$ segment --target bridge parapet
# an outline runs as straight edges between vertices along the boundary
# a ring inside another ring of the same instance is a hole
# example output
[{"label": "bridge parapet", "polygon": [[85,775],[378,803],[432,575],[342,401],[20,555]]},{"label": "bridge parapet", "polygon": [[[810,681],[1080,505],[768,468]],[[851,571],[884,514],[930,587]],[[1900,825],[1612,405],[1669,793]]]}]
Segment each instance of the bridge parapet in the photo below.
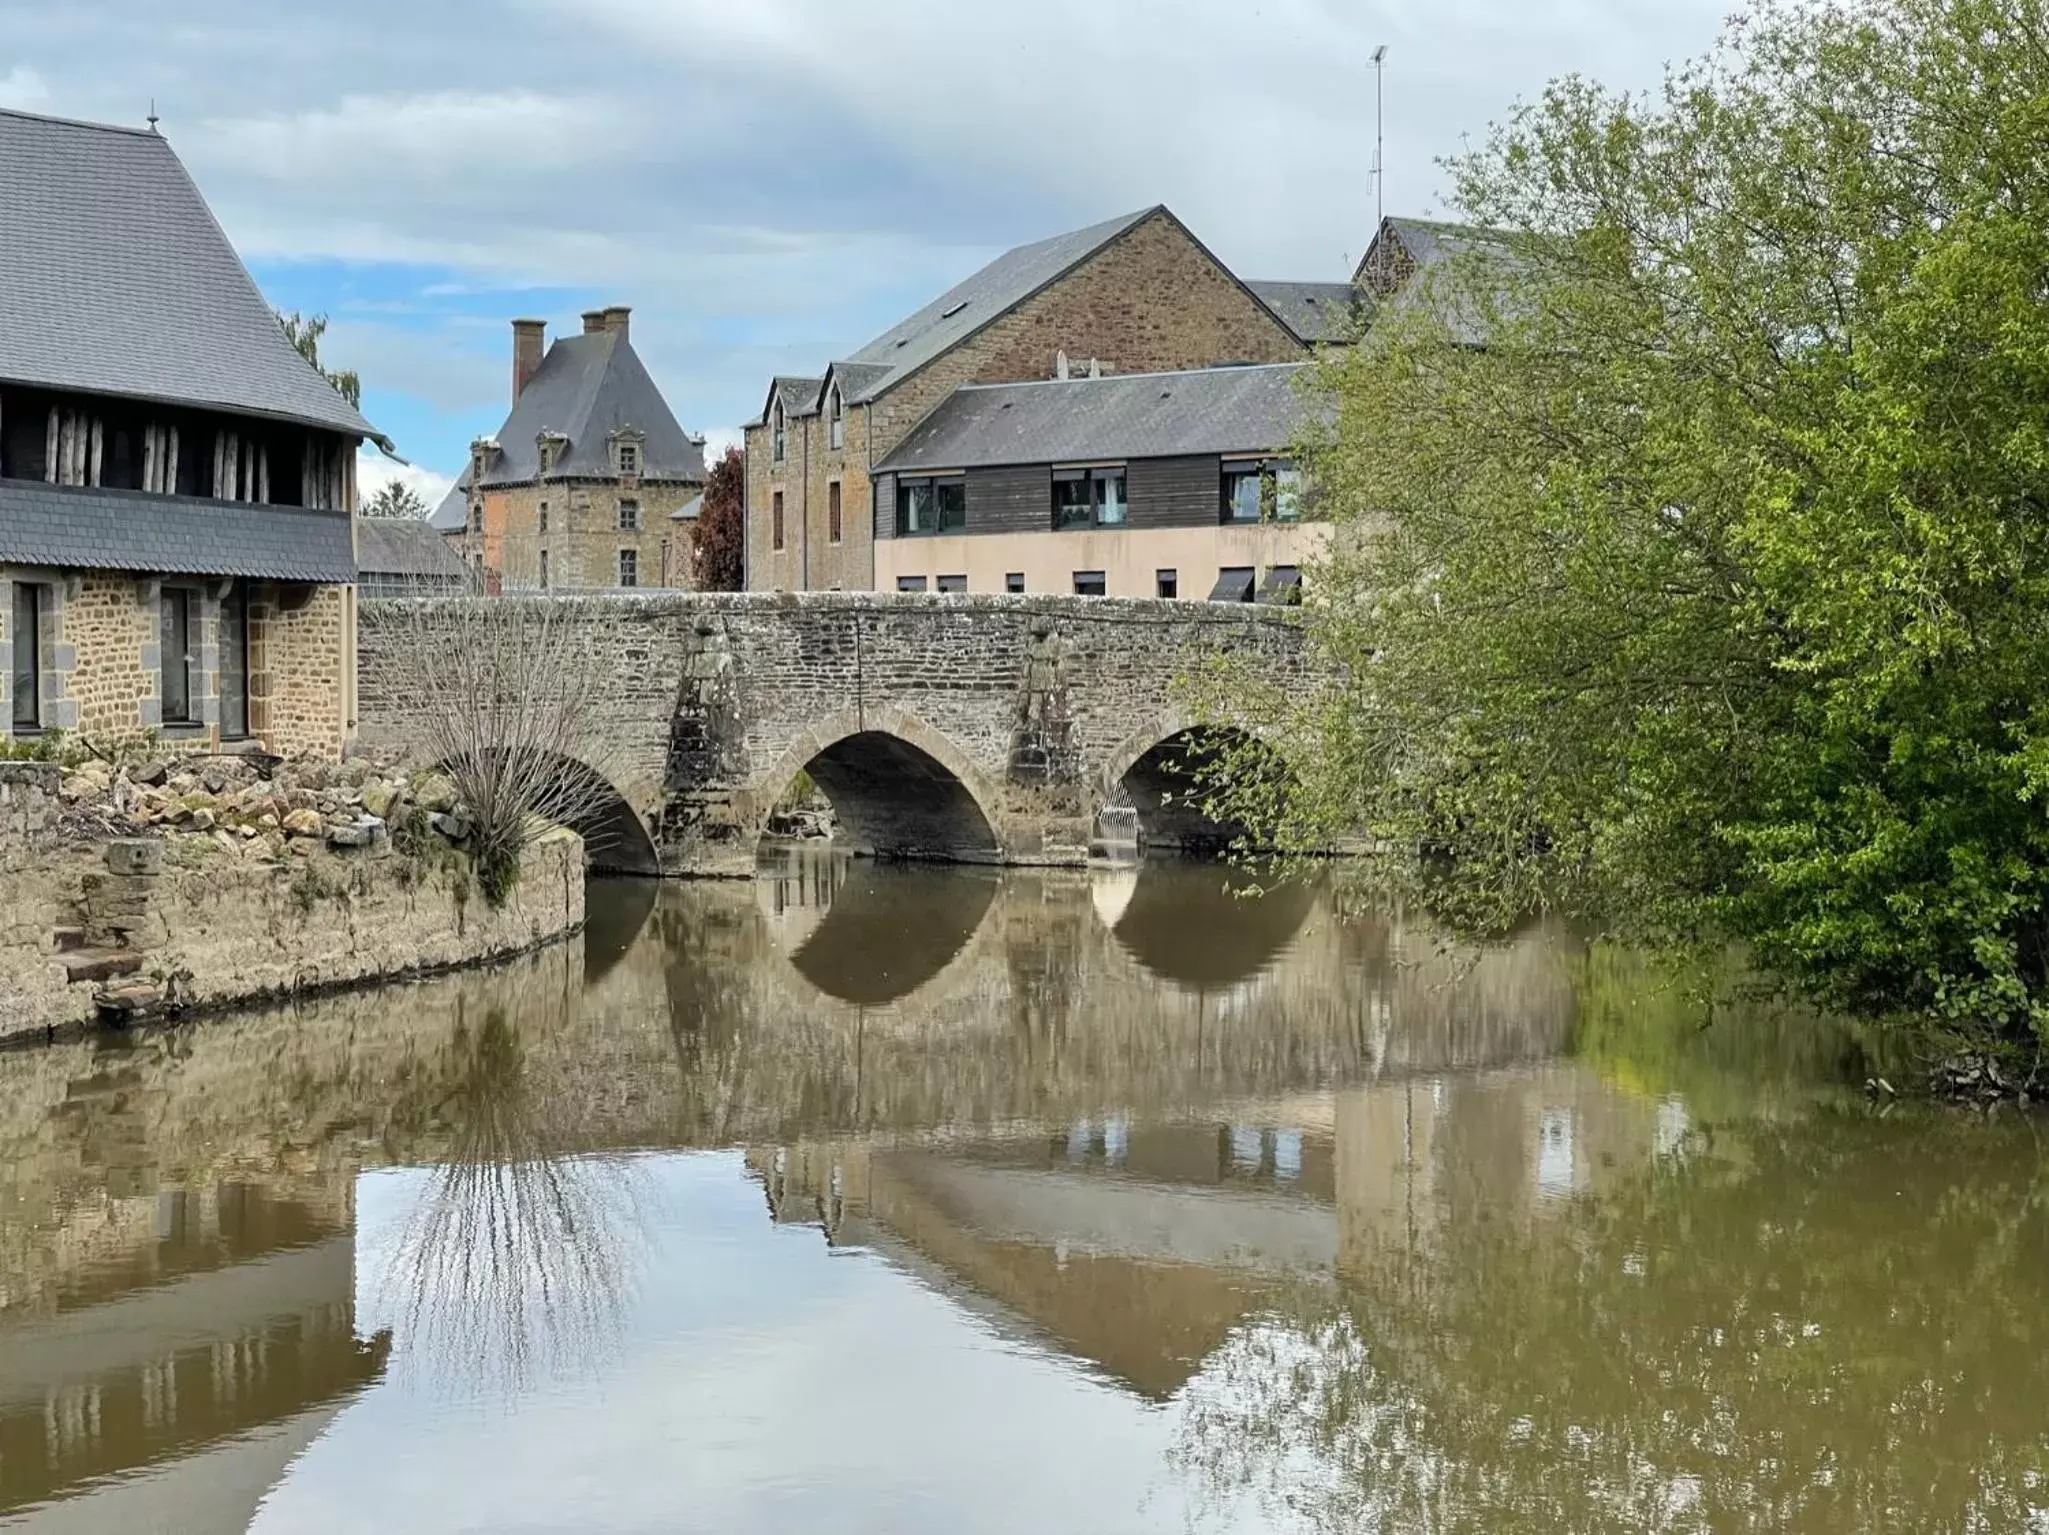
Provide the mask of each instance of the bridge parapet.
[{"label": "bridge parapet", "polygon": [[[650,833],[666,873],[751,873],[762,824],[800,771],[808,771],[831,798],[850,841],[881,855],[1050,864],[1085,862],[1094,821],[1136,761],[1190,724],[1179,703],[1182,679],[1222,651],[1250,660],[1271,681],[1311,675],[1301,631],[1286,611],[1247,605],[1109,598],[848,593],[651,594],[555,598],[448,599],[451,612],[472,601],[548,600],[563,604],[587,642],[609,657],[604,705],[613,784]],[[366,602],[360,640],[359,725],[366,744],[404,746],[428,702],[405,694],[395,646],[417,642],[420,625],[380,622],[396,605]]]}]

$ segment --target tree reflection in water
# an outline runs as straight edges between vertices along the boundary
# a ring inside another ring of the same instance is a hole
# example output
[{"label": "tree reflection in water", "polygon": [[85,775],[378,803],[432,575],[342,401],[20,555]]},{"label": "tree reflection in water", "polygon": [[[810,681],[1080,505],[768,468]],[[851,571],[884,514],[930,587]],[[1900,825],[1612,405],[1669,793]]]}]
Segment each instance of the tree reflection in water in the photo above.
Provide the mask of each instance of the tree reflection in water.
[{"label": "tree reflection in water", "polygon": [[2049,1159],[2034,1127],[1832,1110],[1803,1123],[1717,1132],[1692,1156],[1670,1157],[1549,1219],[1519,1219],[1500,1199],[1451,1210],[1415,1244],[1390,1243],[1329,1286],[1238,1330],[1187,1392],[1177,1459],[1221,1503],[1250,1489],[1319,1531],[1982,1530],[2042,1527],[2049,1442],[2037,1362],[2049,1337]]},{"label": "tree reflection in water", "polygon": [[446,1088],[432,1115],[448,1136],[445,1155],[429,1169],[385,1276],[403,1320],[403,1367],[417,1368],[444,1386],[511,1393],[545,1374],[589,1372],[615,1356],[648,1241],[646,1177],[630,1157],[567,1154],[569,1138],[526,1065],[519,1036],[502,1009],[491,1008],[477,1028],[460,1021],[445,1048],[439,1080]]}]

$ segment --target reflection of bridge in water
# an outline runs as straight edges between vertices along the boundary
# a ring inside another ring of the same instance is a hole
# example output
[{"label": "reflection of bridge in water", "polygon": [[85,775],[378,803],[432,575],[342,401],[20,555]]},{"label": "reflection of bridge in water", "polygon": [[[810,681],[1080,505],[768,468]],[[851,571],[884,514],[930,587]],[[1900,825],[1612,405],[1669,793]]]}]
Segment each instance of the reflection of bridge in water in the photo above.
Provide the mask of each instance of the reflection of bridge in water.
[{"label": "reflection of bridge in water", "polygon": [[[1640,1157],[1673,1126],[1574,1067],[1542,1067],[1567,1041],[1573,1000],[1562,948],[1543,933],[1483,953],[1457,952],[1389,915],[1344,913],[1316,887],[1245,900],[1218,868],[1150,864],[1127,880],[1042,871],[968,876],[807,858],[754,885],[598,886],[590,935],[507,967],[135,1038],[0,1055],[0,1466],[0,1516],[124,1466],[157,1465],[150,1487],[212,1466],[180,1496],[198,1510],[249,1500],[383,1362],[390,1340],[354,1336],[353,1178],[364,1164],[483,1166],[631,1149],[742,1148],[778,1222],[816,1222],[831,1241],[869,1247],[1003,1323],[1054,1343],[1154,1399],[1173,1391],[1241,1318],[1302,1273],[1330,1274],[1384,1241],[1426,1240],[1433,1210],[1478,1197],[1533,1213]],[[121,1486],[64,1504],[110,1526]],[[548,1241],[605,1240],[602,1221],[584,1233],[532,1233],[543,1262]]]}]

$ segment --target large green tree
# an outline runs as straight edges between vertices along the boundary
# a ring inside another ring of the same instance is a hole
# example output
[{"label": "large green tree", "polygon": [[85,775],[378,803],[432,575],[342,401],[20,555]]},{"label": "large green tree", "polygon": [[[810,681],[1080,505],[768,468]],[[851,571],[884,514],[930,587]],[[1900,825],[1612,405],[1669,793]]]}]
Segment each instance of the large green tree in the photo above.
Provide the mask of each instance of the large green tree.
[{"label": "large green tree", "polygon": [[1237,813],[1303,847],[1366,828],[1383,872],[1474,927],[1500,927],[1540,907],[1667,939],[1744,940],[1761,960],[1827,1004],[2026,1040],[2049,1033],[2049,169],[2049,0],[1767,0],[1733,22],[1721,49],[1642,98],[1563,80],[1450,167],[1462,212],[1496,231],[1383,305],[1364,343],[1320,369],[1332,419],[1305,450],[1336,535],[1304,619],[1348,680],[1316,697],[1265,700],[1293,789],[1283,802],[1274,775],[1239,784]]},{"label": "large green tree", "polygon": [[322,365],[319,355],[319,343],[328,326],[328,318],[324,313],[303,317],[299,311],[279,312],[277,318],[291,344],[353,407],[360,409],[361,386],[358,374],[352,370],[330,370]]}]

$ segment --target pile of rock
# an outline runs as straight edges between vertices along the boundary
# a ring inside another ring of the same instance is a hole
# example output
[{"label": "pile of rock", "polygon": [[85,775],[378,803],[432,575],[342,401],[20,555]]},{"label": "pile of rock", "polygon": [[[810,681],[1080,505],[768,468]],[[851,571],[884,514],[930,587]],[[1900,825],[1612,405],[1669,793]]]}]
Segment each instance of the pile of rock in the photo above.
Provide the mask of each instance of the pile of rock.
[{"label": "pile of rock", "polygon": [[403,817],[457,843],[470,832],[454,783],[444,775],[384,769],[366,759],[341,764],[221,755],[117,763],[90,761],[65,770],[59,790],[67,819],[81,834],[162,835],[174,847],[203,841],[244,857],[275,859],[307,855],[320,848],[381,852],[389,849],[392,825]]}]

